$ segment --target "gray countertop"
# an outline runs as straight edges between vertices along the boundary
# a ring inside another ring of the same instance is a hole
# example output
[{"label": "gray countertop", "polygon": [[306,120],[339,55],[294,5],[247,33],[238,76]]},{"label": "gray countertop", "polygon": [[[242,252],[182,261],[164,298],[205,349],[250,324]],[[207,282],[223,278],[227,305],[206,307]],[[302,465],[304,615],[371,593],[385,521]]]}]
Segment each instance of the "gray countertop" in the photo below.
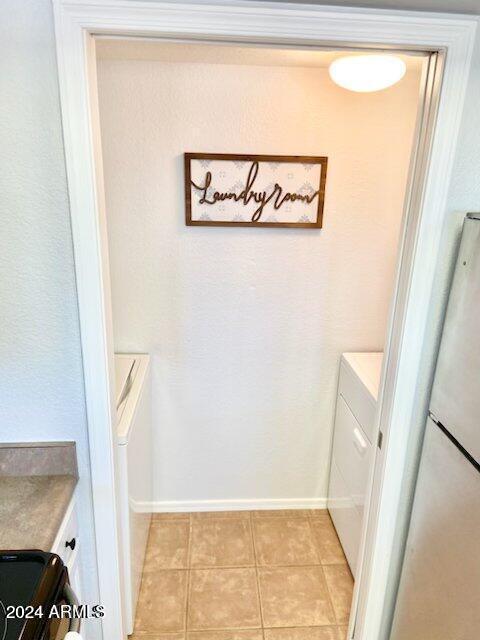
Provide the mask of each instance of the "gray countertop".
[{"label": "gray countertop", "polygon": [[76,477],[69,475],[42,475],[26,476],[0,476],[0,549],[6,550],[23,549],[40,549],[48,552],[52,546],[69,503],[73,494],[77,481]]}]

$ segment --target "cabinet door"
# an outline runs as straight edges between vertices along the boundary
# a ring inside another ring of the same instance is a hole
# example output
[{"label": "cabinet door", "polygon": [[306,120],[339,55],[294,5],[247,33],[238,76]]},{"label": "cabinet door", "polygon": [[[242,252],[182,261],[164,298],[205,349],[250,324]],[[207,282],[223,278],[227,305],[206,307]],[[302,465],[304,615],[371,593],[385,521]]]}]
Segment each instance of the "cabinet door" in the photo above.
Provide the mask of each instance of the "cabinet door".
[{"label": "cabinet door", "polygon": [[55,540],[51,550],[54,553],[60,556],[64,563],[68,566],[71,557],[75,554],[78,540],[78,521],[77,517],[75,496],[74,495],[67,509],[63,520],[60,526]]},{"label": "cabinet door", "polygon": [[[88,603],[83,600],[83,595],[82,573],[81,569],[82,565],[82,560],[81,549],[77,546],[73,554],[71,555],[67,564],[70,585],[74,592],[80,605],[84,605]],[[90,618],[85,618],[81,620],[80,632],[82,640],[88,640],[89,637],[97,637],[91,625],[99,622]]]},{"label": "cabinet door", "polygon": [[335,421],[335,431],[330,475],[328,508],[343,547],[352,572],[355,576],[357,559],[368,480],[374,452],[373,447],[343,397],[339,395],[337,399],[337,405]]},{"label": "cabinet door", "polygon": [[328,509],[349,565],[354,577],[356,577],[356,569],[362,522],[360,515],[351,498],[350,492],[337,466],[335,458],[333,456],[331,463],[328,505]]},{"label": "cabinet door", "polygon": [[337,405],[335,421],[335,431],[333,449],[333,456],[349,491],[349,495],[358,512],[361,520],[363,516],[369,475],[374,453],[373,447],[363,431],[359,423],[342,396],[340,395],[337,400]]},{"label": "cabinet door", "polygon": [[67,566],[69,577],[70,584],[76,596],[79,603],[82,604],[83,602],[82,598],[83,594],[81,574],[81,550],[77,547],[74,552],[70,557]]}]

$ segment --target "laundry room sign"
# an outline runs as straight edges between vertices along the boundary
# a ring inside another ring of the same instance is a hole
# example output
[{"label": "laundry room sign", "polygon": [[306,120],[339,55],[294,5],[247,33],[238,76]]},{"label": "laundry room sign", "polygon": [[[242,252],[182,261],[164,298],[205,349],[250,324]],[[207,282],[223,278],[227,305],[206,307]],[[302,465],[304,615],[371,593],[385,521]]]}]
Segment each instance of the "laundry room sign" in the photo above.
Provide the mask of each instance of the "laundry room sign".
[{"label": "laundry room sign", "polygon": [[322,224],[327,166],[327,157],[294,156],[241,155],[194,153],[185,153],[185,190],[186,224],[190,226],[252,226],[277,227],[321,228]]}]

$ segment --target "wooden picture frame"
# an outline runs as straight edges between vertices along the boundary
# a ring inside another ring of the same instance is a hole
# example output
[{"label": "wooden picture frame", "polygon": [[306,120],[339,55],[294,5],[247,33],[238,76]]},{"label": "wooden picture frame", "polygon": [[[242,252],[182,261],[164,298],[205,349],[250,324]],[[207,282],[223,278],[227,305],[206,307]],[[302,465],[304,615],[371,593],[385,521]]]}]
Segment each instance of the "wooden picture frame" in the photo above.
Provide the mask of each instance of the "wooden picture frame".
[{"label": "wooden picture frame", "polygon": [[[323,156],[298,156],[238,154],[184,153],[185,201],[186,226],[223,226],[320,229],[322,225],[328,158]],[[285,164],[292,165],[285,176]],[[275,178],[282,173],[281,185]],[[300,189],[297,185],[304,179]]]}]

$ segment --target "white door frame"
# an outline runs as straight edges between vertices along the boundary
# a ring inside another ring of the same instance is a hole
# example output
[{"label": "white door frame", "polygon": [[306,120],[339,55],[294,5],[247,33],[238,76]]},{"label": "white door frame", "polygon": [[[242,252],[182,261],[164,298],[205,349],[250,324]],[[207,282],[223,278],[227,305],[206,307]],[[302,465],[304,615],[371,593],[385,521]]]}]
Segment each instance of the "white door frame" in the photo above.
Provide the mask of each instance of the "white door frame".
[{"label": "white door frame", "polygon": [[133,0],[53,0],[61,102],[76,271],[84,371],[100,597],[107,613],[102,623],[104,640],[119,640],[124,637],[121,613],[122,600],[115,481],[116,476],[113,348],[102,165],[96,87],[95,35],[169,37],[317,46],[328,45],[438,51],[446,52],[443,81],[434,131],[419,154],[426,161],[416,199],[412,197],[408,221],[415,223],[405,228],[390,332],[390,347],[382,381],[384,410],[380,411],[379,428],[391,434],[384,446],[380,474],[374,486],[377,490],[375,513],[370,519],[369,542],[365,545],[363,565],[369,567],[357,581],[356,590],[361,584],[362,602],[355,639],[378,640],[393,543],[412,412],[416,404],[415,384],[420,372],[422,347],[442,228],[446,215],[446,201],[475,37],[476,19],[454,15],[325,7],[321,6],[233,0],[198,2],[149,2]]}]

